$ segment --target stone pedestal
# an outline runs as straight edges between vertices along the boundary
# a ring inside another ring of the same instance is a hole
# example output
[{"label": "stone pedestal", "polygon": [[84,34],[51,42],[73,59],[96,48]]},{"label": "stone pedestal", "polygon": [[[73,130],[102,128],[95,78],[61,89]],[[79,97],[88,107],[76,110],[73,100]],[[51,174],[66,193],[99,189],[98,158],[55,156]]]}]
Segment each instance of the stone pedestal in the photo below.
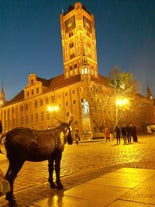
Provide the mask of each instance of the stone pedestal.
[{"label": "stone pedestal", "polygon": [[83,117],[82,120],[83,134],[82,138],[83,136],[83,140],[91,140],[92,138],[92,131],[91,126],[90,117]]}]

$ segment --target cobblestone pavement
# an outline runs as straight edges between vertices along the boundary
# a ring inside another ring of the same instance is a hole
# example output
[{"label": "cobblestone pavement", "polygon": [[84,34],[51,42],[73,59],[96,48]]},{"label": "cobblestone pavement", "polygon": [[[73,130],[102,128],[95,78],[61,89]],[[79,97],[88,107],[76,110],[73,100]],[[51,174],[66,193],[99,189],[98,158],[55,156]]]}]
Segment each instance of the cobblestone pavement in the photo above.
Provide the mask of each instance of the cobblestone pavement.
[{"label": "cobblestone pavement", "polygon": [[[116,140],[109,142],[105,142],[104,140],[88,142],[79,143],[79,145],[74,144],[71,146],[66,144],[63,154],[61,165],[61,178],[64,185],[65,190],[69,189],[77,185],[85,182],[89,180],[122,167],[127,167],[142,168],[155,169],[155,135],[149,135],[147,136],[140,136],[138,142],[124,145],[122,140],[120,145],[116,145]],[[30,206],[35,201],[48,197],[55,192],[49,189],[49,185],[47,181],[48,175],[47,161],[37,163],[27,162],[26,161],[18,176],[15,181],[15,187],[14,191],[16,196],[17,206],[23,207]],[[7,160],[5,159],[4,155],[0,155],[0,168],[5,172],[7,168],[8,164]],[[7,206],[4,196],[0,198],[0,206]]]}]

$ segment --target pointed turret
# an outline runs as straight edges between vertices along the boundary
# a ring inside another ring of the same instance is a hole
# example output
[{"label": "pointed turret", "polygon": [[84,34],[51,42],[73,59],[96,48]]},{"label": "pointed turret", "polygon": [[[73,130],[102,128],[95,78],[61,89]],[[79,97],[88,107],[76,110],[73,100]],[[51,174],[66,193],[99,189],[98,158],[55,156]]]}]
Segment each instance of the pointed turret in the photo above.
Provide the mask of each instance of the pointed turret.
[{"label": "pointed turret", "polygon": [[6,101],[5,98],[5,94],[3,84],[2,87],[0,94],[0,108],[4,106],[2,105],[4,105]]},{"label": "pointed turret", "polygon": [[149,85],[147,83],[146,94],[146,98],[153,100],[151,99],[153,99],[151,91]]}]

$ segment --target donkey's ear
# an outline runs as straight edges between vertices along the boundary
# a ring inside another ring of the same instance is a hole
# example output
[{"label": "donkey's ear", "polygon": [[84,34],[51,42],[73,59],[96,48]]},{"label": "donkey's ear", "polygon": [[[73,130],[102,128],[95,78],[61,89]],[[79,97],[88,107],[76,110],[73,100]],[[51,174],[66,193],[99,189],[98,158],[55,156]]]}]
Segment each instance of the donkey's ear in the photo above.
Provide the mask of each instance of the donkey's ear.
[{"label": "donkey's ear", "polygon": [[73,116],[72,116],[69,121],[69,124],[70,126],[73,120]]},{"label": "donkey's ear", "polygon": [[56,118],[54,119],[60,123],[60,124],[64,124],[65,123],[60,120]]}]

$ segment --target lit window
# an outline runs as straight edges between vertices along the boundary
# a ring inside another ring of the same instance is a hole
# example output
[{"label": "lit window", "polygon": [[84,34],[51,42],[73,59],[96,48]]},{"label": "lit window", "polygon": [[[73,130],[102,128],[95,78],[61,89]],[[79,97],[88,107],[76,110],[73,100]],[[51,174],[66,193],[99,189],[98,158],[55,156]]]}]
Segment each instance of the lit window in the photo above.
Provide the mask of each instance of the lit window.
[{"label": "lit window", "polygon": [[90,74],[90,69],[86,68],[83,68],[82,70],[82,74]]}]

